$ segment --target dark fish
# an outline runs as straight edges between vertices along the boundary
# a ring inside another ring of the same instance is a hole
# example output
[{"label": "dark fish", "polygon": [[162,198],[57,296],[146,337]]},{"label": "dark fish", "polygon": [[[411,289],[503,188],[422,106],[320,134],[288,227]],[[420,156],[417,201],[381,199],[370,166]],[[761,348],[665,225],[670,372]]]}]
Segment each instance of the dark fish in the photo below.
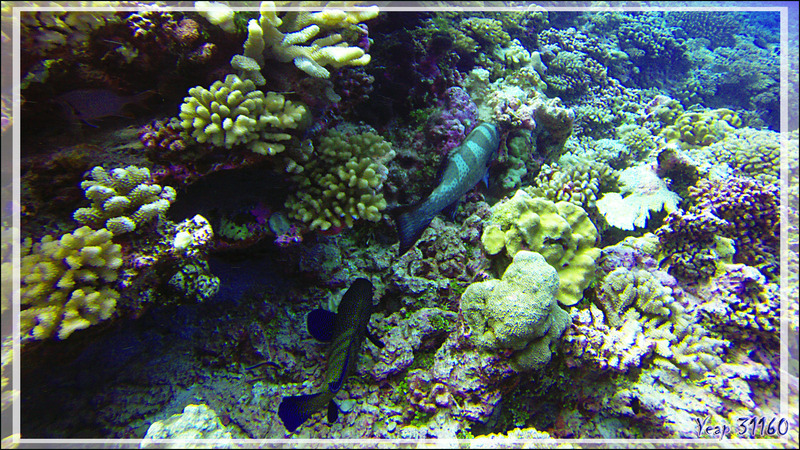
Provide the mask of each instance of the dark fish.
[{"label": "dark fish", "polygon": [[372,310],[373,285],[366,279],[358,277],[344,295],[336,313],[320,309],[312,311],[307,318],[307,327],[310,334],[317,340],[331,343],[327,356],[327,365],[325,373],[326,386],[321,393],[284,397],[279,407],[278,415],[288,431],[293,432],[312,415],[327,405],[327,419],[330,424],[338,419],[338,407],[333,400],[348,376],[355,372],[361,348],[365,335],[376,345],[382,348],[383,344],[373,336],[368,335],[367,328]]},{"label": "dark fish", "polygon": [[70,91],[53,99],[62,106],[68,119],[73,122],[83,121],[92,126],[97,126],[90,121],[112,116],[127,117],[133,117],[125,111],[125,107],[131,104],[140,104],[156,92],[151,90],[128,96],[122,96],[109,89],[81,89]]},{"label": "dark fish", "polygon": [[454,148],[450,153],[440,183],[427,198],[416,205],[409,207],[397,208],[394,212],[398,233],[400,240],[400,256],[413,246],[436,215],[447,208],[453,208],[458,200],[478,183],[485,176],[489,162],[499,146],[499,135],[495,125],[488,123],[483,123],[475,128],[458,147]]}]

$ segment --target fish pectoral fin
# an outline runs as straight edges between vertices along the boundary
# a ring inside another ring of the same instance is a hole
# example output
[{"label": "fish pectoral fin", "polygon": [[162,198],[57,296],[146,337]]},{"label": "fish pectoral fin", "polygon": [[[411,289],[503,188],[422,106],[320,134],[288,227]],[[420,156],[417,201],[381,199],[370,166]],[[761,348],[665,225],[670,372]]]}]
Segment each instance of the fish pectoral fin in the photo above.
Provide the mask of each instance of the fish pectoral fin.
[{"label": "fish pectoral fin", "polygon": [[384,348],[385,346],[379,339],[378,337],[373,334],[368,332],[367,335],[366,335],[370,342],[372,342],[376,347],[380,348]]},{"label": "fish pectoral fin", "polygon": [[457,200],[456,201],[452,203],[443,209],[442,212],[450,221],[454,221],[456,212],[460,202],[461,201]]},{"label": "fish pectoral fin", "polygon": [[306,323],[309,334],[317,340],[321,342],[331,342],[333,337],[334,322],[336,314],[330,311],[319,309],[315,309],[308,314]]},{"label": "fish pectoral fin", "polygon": [[339,409],[334,400],[330,400],[327,411],[327,419],[329,424],[332,424],[337,421],[338,417]]}]

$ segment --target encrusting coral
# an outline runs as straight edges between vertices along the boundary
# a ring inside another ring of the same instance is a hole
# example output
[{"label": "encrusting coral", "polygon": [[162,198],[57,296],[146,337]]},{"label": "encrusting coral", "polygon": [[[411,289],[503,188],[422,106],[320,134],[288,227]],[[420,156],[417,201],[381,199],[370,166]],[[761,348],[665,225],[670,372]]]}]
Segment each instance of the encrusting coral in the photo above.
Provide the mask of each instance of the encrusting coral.
[{"label": "encrusting coral", "polygon": [[106,229],[94,230],[84,226],[57,239],[48,235],[34,245],[29,237],[23,243],[21,263],[21,280],[20,295],[22,308],[20,316],[22,342],[45,339],[57,332],[58,339],[65,339],[74,332],[109,318],[114,311],[119,293],[110,287],[110,283],[116,280],[122,263],[121,245],[111,242],[112,234]]},{"label": "encrusting coral", "polygon": [[568,314],[557,305],[556,298],[560,280],[555,269],[547,263],[541,254],[528,251],[521,251],[515,254],[512,264],[507,268],[500,280],[489,280],[471,284],[461,297],[461,314],[468,329],[469,339],[478,346],[485,348],[516,350],[510,363],[518,370],[530,370],[540,368],[549,362],[553,348],[570,320]]},{"label": "encrusting coral", "polygon": [[[340,67],[345,66],[362,66],[369,63],[370,55],[366,53],[366,49],[356,45],[367,33],[366,29],[359,26],[360,23],[377,17],[379,10],[377,6],[366,7],[351,11],[328,8],[321,11],[289,11],[279,18],[275,3],[271,1],[261,2],[259,19],[251,19],[248,24],[248,38],[244,45],[244,56],[247,60],[247,65],[242,65],[243,58],[238,59],[242,68],[252,75],[256,84],[263,84],[263,78],[258,71],[265,63],[265,49],[276,59],[282,62],[293,61],[297,68],[316,78],[330,78],[330,72],[324,66]],[[332,32],[337,29],[341,32]]]},{"label": "encrusting coral", "polygon": [[481,239],[485,250],[491,255],[496,255],[505,249],[508,256],[512,257],[524,249],[542,254],[548,263],[558,271],[561,283],[557,298],[561,304],[568,306],[578,303],[583,298],[583,291],[591,282],[595,267],[595,261],[600,255],[600,249],[595,246],[598,239],[598,232],[582,208],[572,203],[566,202],[555,203],[541,198],[532,198],[525,190],[518,190],[512,198],[502,201],[491,208],[491,216],[483,231]]},{"label": "encrusting coral", "polygon": [[272,155],[282,152],[286,146],[280,142],[290,140],[292,136],[284,131],[295,129],[304,124],[308,114],[306,107],[302,103],[289,101],[282,95],[275,92],[265,93],[256,89],[255,83],[248,79],[243,80],[236,75],[230,74],[222,81],[216,81],[208,89],[198,86],[191,88],[180,109],[179,117],[184,139],[190,138],[199,143],[209,143],[216,147],[224,147],[229,149],[237,145],[245,145],[254,152],[265,155]]},{"label": "encrusting coral", "polygon": [[114,169],[110,173],[100,166],[96,166],[91,171],[91,180],[85,180],[81,184],[86,196],[93,204],[89,207],[78,208],[73,215],[74,220],[97,229],[106,227],[114,236],[134,231],[143,224],[164,213],[176,198],[176,191],[170,186],[163,187],[152,183],[149,169],[132,166]]},{"label": "encrusting coral", "polygon": [[284,205],[291,210],[289,217],[305,223],[312,229],[324,230],[351,227],[355,220],[363,219],[375,222],[382,220],[382,211],[388,206],[380,190],[388,172],[385,165],[396,155],[390,143],[374,132],[369,132],[347,135],[333,129],[321,138],[317,155],[301,165],[293,161],[288,169],[294,172],[293,178],[298,184],[298,191],[292,194]]}]

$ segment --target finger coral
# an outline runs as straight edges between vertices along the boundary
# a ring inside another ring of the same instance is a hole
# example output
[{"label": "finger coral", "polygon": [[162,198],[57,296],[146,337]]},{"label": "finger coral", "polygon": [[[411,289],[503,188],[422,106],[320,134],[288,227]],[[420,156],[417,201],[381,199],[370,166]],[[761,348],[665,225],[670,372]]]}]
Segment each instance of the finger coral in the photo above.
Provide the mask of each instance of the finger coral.
[{"label": "finger coral", "polygon": [[286,99],[283,95],[273,92],[265,93],[256,89],[254,82],[248,79],[242,80],[236,75],[230,74],[222,81],[216,81],[208,89],[198,86],[191,88],[180,109],[179,118],[187,139],[191,138],[198,143],[209,143],[216,147],[224,147],[229,149],[237,145],[245,145],[254,152],[265,155],[272,155],[282,152],[286,147],[281,142],[292,138],[285,130],[294,129],[301,125],[307,116],[307,108],[301,103],[296,103]]},{"label": "finger coral", "polygon": [[[380,191],[388,171],[385,165],[396,155],[390,143],[374,132],[369,132],[347,135],[339,131],[331,130],[321,138],[317,155],[302,166],[296,168],[293,178],[299,185],[299,190],[290,196],[285,205],[291,210],[289,216],[307,224],[310,229],[323,231],[333,228],[350,228],[358,218],[376,222],[382,219],[382,212],[387,206],[386,201]],[[300,166],[295,162],[292,166]]]},{"label": "finger coral", "polygon": [[114,311],[119,293],[110,287],[110,283],[116,280],[122,263],[121,246],[111,241],[112,235],[107,229],[94,230],[84,226],[57,239],[48,235],[34,245],[29,238],[23,243],[20,296],[21,300],[20,328],[23,342],[46,339],[56,333],[59,339],[65,339],[75,331],[86,328],[110,317]]},{"label": "finger coral", "polygon": [[106,227],[114,236],[134,231],[138,227],[165,212],[176,197],[176,191],[170,186],[162,187],[152,183],[149,169],[132,166],[114,169],[110,173],[100,166],[96,166],[91,171],[91,180],[82,181],[81,186],[85,192],[85,197],[93,202],[91,206],[77,209],[73,215],[74,220],[96,229]]},{"label": "finger coral", "polygon": [[295,66],[304,72],[316,78],[330,78],[330,71],[324,67],[361,66],[369,63],[370,55],[366,53],[366,48],[358,47],[358,43],[366,33],[366,29],[359,26],[360,23],[377,17],[379,11],[377,6],[366,7],[351,11],[329,8],[319,11],[289,11],[279,17],[275,3],[271,1],[262,1],[260,8],[260,19],[250,19],[248,26],[248,38],[244,45],[244,55],[260,67],[265,65],[265,49],[274,58],[282,62],[294,62]]}]

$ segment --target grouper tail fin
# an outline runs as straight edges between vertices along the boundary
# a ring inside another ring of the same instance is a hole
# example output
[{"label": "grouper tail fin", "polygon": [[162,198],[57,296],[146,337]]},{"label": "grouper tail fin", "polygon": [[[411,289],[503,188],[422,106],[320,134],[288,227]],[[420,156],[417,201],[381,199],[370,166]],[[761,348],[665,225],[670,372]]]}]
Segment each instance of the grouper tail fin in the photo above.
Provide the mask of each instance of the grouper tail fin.
[{"label": "grouper tail fin", "polygon": [[417,241],[422,235],[424,231],[430,223],[433,217],[429,217],[417,206],[398,207],[391,212],[396,224],[397,231],[400,243],[398,256],[405,254]]},{"label": "grouper tail fin", "polygon": [[289,432],[293,432],[303,423],[315,413],[324,407],[332,400],[332,396],[326,392],[321,392],[316,394],[312,394],[293,396],[283,398],[278,410],[278,414],[285,427]]}]

